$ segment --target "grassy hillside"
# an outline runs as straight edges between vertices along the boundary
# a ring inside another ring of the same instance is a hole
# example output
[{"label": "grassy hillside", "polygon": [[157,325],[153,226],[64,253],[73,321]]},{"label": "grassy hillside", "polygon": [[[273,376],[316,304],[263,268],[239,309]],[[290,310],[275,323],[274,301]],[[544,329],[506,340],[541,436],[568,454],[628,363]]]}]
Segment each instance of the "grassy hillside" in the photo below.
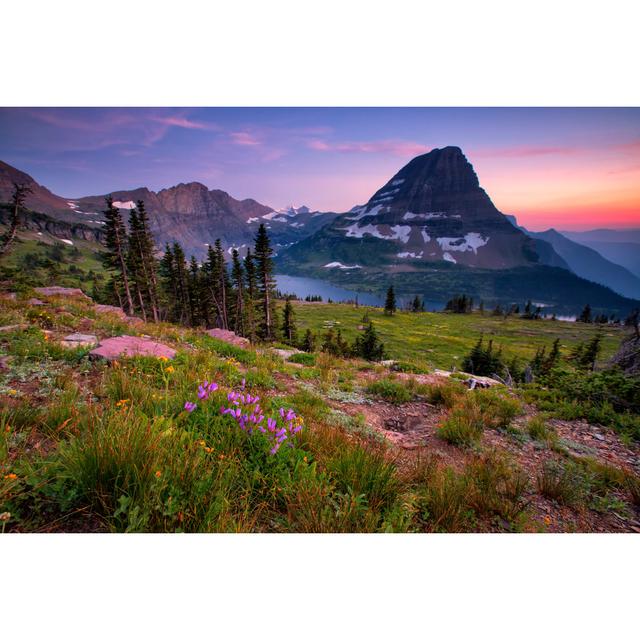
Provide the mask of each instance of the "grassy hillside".
[{"label": "grassy hillside", "polygon": [[[251,532],[633,531],[640,514],[640,445],[599,422],[604,415],[613,427],[640,433],[638,386],[627,380],[624,386],[637,414],[590,413],[598,387],[589,387],[580,402],[547,398],[545,388],[468,390],[460,379],[394,372],[379,364],[316,353],[287,356],[264,344],[240,348],[209,337],[201,330],[165,324],[148,324],[98,312],[90,300],[48,299],[46,306],[29,307],[27,290],[17,301],[0,299],[0,531],[5,532],[96,531],[145,532]],[[444,361],[474,338],[461,336],[476,318],[427,314],[418,317],[402,314],[386,320],[374,314],[374,322],[385,332],[390,349],[410,360],[412,348],[403,343],[413,322],[431,336],[434,361]],[[122,358],[110,364],[88,358],[89,347],[66,349],[60,341],[73,331],[95,334],[99,340],[122,334],[149,336],[177,350],[174,360],[151,357]],[[336,305],[298,305],[299,318],[320,327],[325,319],[356,322],[362,311]],[[510,347],[525,354],[530,339],[542,339],[544,323],[524,323],[508,322]],[[572,379],[583,384],[595,376],[578,374]],[[559,416],[551,412],[561,407],[574,413]],[[544,413],[536,407],[542,400],[551,404]],[[558,323],[557,331],[574,327]]]},{"label": "grassy hillside", "polygon": [[[82,288],[86,293],[91,293],[94,276],[100,283],[104,280],[105,270],[99,255],[102,247],[96,243],[81,239],[73,239],[71,245],[52,235],[31,230],[21,230],[8,255],[2,260],[1,267],[5,278],[11,280],[14,287],[41,286],[56,284],[63,286]],[[4,227],[0,224],[0,234],[4,232]]]},{"label": "grassy hillside", "polygon": [[[340,328],[345,338],[351,343],[360,332],[358,328],[366,312],[380,334],[390,358],[406,361],[427,369],[436,367],[447,369],[457,367],[481,335],[493,340],[497,347],[502,347],[507,359],[516,356],[526,361],[531,359],[539,347],[545,346],[549,348],[556,338],[560,338],[562,351],[567,354],[575,344],[589,339],[597,330],[597,326],[572,322],[542,320],[530,321],[511,317],[506,319],[485,314],[415,313],[399,311],[393,316],[386,316],[381,309],[366,307],[357,308],[346,304],[324,304],[293,302],[300,334],[308,328],[321,335],[331,323],[335,323],[334,329]],[[614,354],[624,333],[621,328],[609,326],[605,328],[601,358],[603,362]]]}]

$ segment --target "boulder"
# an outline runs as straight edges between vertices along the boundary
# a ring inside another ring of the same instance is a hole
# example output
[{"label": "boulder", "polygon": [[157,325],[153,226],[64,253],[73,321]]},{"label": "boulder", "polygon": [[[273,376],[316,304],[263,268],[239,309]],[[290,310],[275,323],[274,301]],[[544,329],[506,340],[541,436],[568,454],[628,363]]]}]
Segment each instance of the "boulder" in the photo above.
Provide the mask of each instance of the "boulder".
[{"label": "boulder", "polygon": [[89,300],[91,299],[79,288],[68,288],[57,286],[52,286],[48,287],[43,287],[35,288],[34,291],[39,295],[45,297],[57,296],[72,297],[77,297]]},{"label": "boulder", "polygon": [[273,348],[271,351],[280,357],[284,360],[288,360],[288,358],[295,354],[304,352],[294,348],[289,349],[285,349]]},{"label": "boulder", "polygon": [[127,316],[125,312],[120,307],[109,305],[100,304],[96,304],[94,308],[97,313],[108,313],[116,315],[122,320],[126,320]]},{"label": "boulder", "polygon": [[228,343],[243,348],[250,346],[250,341],[244,337],[238,336],[235,332],[222,329],[215,328],[206,331],[206,334],[214,338]]},{"label": "boulder", "polygon": [[60,345],[67,348],[75,348],[83,346],[92,346],[98,344],[98,337],[92,334],[73,333],[63,338]]},{"label": "boulder", "polygon": [[146,338],[125,335],[101,340],[99,346],[91,351],[89,355],[95,358],[103,358],[109,361],[117,360],[123,357],[140,356],[165,357],[170,359],[174,358],[176,354],[175,350],[165,345]]}]

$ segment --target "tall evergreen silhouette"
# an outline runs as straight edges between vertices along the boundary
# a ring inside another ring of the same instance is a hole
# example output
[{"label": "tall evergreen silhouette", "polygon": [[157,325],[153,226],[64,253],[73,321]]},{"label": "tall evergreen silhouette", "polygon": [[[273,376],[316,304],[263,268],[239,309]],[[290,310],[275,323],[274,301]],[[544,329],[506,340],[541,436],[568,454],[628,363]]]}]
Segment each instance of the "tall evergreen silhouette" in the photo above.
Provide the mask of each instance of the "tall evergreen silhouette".
[{"label": "tall evergreen silhouette", "polygon": [[274,266],[272,258],[273,252],[268,234],[265,225],[261,224],[256,235],[254,253],[255,253],[256,275],[260,307],[260,335],[264,340],[271,341],[274,337],[274,322],[275,308],[274,304],[275,292]]}]

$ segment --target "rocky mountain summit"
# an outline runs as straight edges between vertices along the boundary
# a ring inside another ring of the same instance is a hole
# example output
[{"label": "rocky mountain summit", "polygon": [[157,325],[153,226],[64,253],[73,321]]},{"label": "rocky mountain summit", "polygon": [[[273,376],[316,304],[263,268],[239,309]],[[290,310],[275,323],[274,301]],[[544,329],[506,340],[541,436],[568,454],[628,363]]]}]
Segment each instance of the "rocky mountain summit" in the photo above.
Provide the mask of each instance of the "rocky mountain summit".
[{"label": "rocky mountain summit", "polygon": [[309,240],[310,245],[330,234],[332,242],[322,260],[344,262],[345,246],[360,264],[371,264],[372,257],[398,270],[410,270],[416,262],[445,262],[479,268],[500,269],[536,264],[540,261],[533,241],[510,223],[494,205],[481,187],[472,166],[458,147],[445,147],[414,158],[377,191],[366,204],[338,217],[315,238]]}]

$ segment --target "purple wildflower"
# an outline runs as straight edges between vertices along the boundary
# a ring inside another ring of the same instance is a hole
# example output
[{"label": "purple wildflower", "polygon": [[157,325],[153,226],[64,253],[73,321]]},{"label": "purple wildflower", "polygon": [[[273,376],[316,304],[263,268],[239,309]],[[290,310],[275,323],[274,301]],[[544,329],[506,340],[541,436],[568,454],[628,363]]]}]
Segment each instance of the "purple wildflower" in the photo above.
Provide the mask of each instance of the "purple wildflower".
[{"label": "purple wildflower", "polygon": [[196,408],[197,405],[198,404],[187,401],[186,403],[185,401],[184,409],[190,413]]}]

